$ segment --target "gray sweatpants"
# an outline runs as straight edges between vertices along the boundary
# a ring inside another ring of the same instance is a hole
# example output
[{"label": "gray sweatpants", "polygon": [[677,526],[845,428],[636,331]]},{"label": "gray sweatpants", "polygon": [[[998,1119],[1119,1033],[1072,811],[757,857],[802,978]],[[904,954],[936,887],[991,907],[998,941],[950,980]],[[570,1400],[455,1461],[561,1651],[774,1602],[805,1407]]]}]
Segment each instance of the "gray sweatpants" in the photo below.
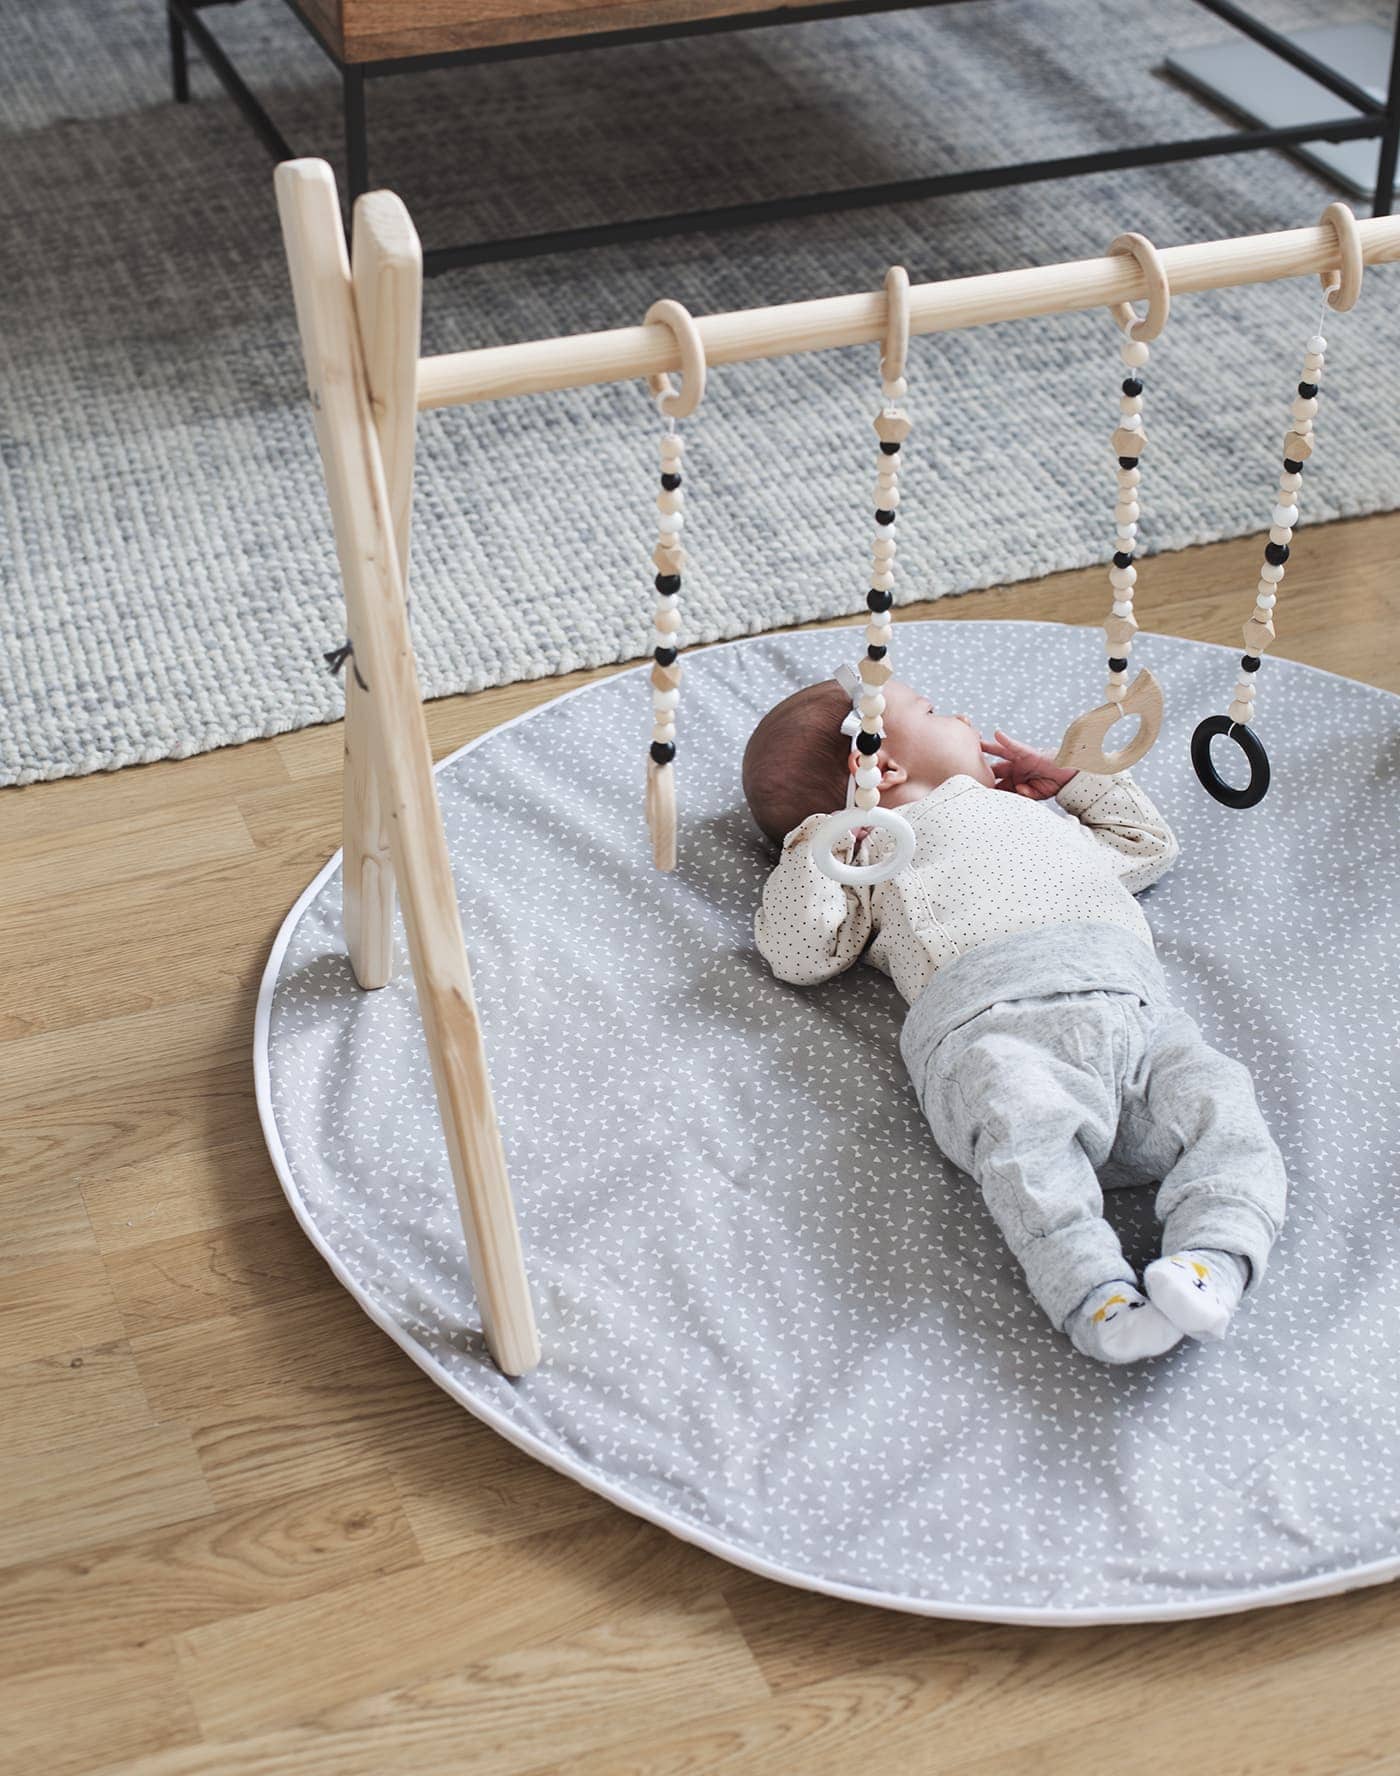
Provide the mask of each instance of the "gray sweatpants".
[{"label": "gray sweatpants", "polygon": [[1251,1288],[1259,1280],[1285,1214],[1286,1186],[1282,1157],[1262,1118],[1246,1067],[1207,1045],[1192,1018],[1170,1004],[1160,965],[1153,951],[1130,931],[1098,922],[1039,927],[970,950],[939,971],[909,1010],[900,1047],[935,1139],[945,1154],[973,1177],[1038,1301],[1057,1329],[1098,1283],[1135,1277],[1104,1217],[1098,1169],[1118,1183],[1161,1181],[1156,1201],[1165,1252],[1204,1247],[1235,1253],[1249,1260]]}]

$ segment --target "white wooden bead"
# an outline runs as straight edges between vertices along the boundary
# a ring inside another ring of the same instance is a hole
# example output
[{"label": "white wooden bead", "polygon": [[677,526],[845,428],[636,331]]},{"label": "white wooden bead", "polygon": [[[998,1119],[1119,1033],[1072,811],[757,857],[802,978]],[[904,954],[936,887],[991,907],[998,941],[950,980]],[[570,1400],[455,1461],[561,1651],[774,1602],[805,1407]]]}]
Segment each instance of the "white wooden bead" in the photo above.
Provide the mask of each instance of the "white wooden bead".
[{"label": "white wooden bead", "polygon": [[677,731],[675,723],[658,723],[652,727],[651,741],[664,743],[675,740]]},{"label": "white wooden bead", "polygon": [[1269,531],[1269,541],[1285,546],[1291,542],[1293,532],[1290,527],[1283,527],[1275,525]]},{"label": "white wooden bead", "polygon": [[653,707],[658,710],[674,710],[679,702],[679,690],[674,688],[667,690],[657,690],[653,692]]},{"label": "white wooden bead", "polygon": [[1235,701],[1250,702],[1254,699],[1254,687],[1250,678],[1243,675],[1237,680],[1233,695]]},{"label": "white wooden bead", "polygon": [[856,782],[859,788],[877,787],[880,783],[881,773],[879,767],[872,765],[861,765],[856,771]]},{"label": "white wooden bead", "polygon": [[656,608],[660,610],[672,610],[677,608],[679,603],[679,594],[659,594],[657,597]]},{"label": "white wooden bead", "polygon": [[1150,356],[1150,350],[1145,342],[1128,340],[1123,343],[1120,353],[1121,360],[1127,367],[1139,367],[1146,364]]},{"label": "white wooden bead", "polygon": [[892,402],[902,399],[908,392],[907,378],[902,377],[882,382],[882,392],[886,400]]},{"label": "white wooden bead", "polygon": [[1119,429],[1125,431],[1139,433],[1144,431],[1144,425],[1140,414],[1131,414],[1121,419]]},{"label": "white wooden bead", "polygon": [[1136,569],[1131,565],[1125,568],[1114,566],[1109,569],[1109,576],[1111,585],[1119,588],[1133,585],[1137,579]]},{"label": "white wooden bead", "polygon": [[1139,468],[1125,469],[1120,467],[1117,471],[1117,478],[1119,486],[1123,488],[1131,488],[1137,486],[1141,480],[1141,472]]},{"label": "white wooden bead", "polygon": [[1258,592],[1256,599],[1256,603],[1259,608],[1270,611],[1276,604],[1278,595],[1271,590],[1267,592]]},{"label": "white wooden bead", "polygon": [[1120,524],[1136,523],[1140,516],[1140,507],[1137,501],[1128,501],[1115,506],[1115,523]]},{"label": "white wooden bead", "polygon": [[1228,718],[1238,725],[1250,725],[1254,712],[1253,705],[1232,701],[1228,711]]},{"label": "white wooden bead", "polygon": [[1327,340],[1323,335],[1318,334],[1309,338],[1306,344],[1306,349],[1309,354],[1321,356],[1327,351]]},{"label": "white wooden bead", "polygon": [[1281,490],[1285,492],[1293,492],[1300,488],[1302,483],[1302,476],[1298,472],[1286,472],[1280,474],[1279,485]]},{"label": "white wooden bead", "polygon": [[1295,419],[1304,420],[1311,418],[1318,411],[1319,403],[1317,397],[1307,397],[1299,396],[1294,399],[1291,408],[1292,415]]},{"label": "white wooden bead", "polygon": [[1138,525],[1135,520],[1130,522],[1119,522],[1116,526],[1116,533],[1121,549],[1131,548],[1135,542],[1138,531]]},{"label": "white wooden bead", "polygon": [[877,521],[875,525],[875,531],[877,542],[884,540],[893,541],[895,533],[893,524]]},{"label": "white wooden bead", "polygon": [[683,512],[662,510],[658,514],[658,530],[665,534],[677,534],[684,528],[685,521]]},{"label": "white wooden bead", "polygon": [[1298,514],[1297,505],[1279,505],[1274,510],[1272,516],[1272,524],[1280,528],[1290,528],[1295,524]]},{"label": "white wooden bead", "polygon": [[857,788],[854,799],[857,807],[867,811],[879,805],[879,791],[873,788]]},{"label": "white wooden bead", "polygon": [[887,560],[892,559],[896,552],[896,545],[892,536],[877,536],[872,546],[874,556],[878,559]]},{"label": "white wooden bead", "polygon": [[1260,568],[1260,577],[1263,582],[1277,583],[1283,579],[1285,570],[1283,565],[1267,563]]},{"label": "white wooden bead", "polygon": [[1112,615],[1121,617],[1133,615],[1133,606],[1130,599],[1118,599],[1113,602],[1112,609]]}]

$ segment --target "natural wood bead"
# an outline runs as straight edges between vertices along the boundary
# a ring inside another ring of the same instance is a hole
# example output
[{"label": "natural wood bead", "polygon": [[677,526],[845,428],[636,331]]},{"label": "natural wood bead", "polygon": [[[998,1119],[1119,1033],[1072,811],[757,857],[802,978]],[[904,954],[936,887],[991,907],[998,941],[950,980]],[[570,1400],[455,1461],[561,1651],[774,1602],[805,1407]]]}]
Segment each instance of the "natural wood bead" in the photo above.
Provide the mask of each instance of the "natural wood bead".
[{"label": "natural wood bead", "polygon": [[1294,419],[1299,420],[1311,419],[1317,412],[1319,404],[1316,397],[1309,397],[1297,396],[1291,406],[1291,412]]},{"label": "natural wood bead", "polygon": [[895,540],[892,536],[877,536],[872,545],[873,555],[878,559],[889,559],[895,555],[897,546]]},{"label": "natural wood bead", "polygon": [[855,804],[858,808],[868,811],[879,805],[879,791],[875,788],[857,788],[854,798]]},{"label": "natural wood bead", "polygon": [[666,690],[678,687],[682,677],[682,666],[679,661],[667,666],[653,664],[650,675],[650,683],[659,690]]},{"label": "natural wood bead", "polygon": [[889,413],[882,411],[873,422],[878,437],[882,443],[902,443],[912,431],[912,424],[907,415],[900,411]]},{"label": "natural wood bead", "polygon": [[675,513],[681,511],[684,505],[684,493],[682,489],[668,490],[663,489],[658,495],[656,502],[658,509],[664,513]]},{"label": "natural wood bead", "polygon": [[1140,469],[1135,467],[1131,469],[1123,469],[1120,465],[1117,469],[1117,479],[1120,487],[1126,489],[1134,487],[1140,484],[1142,478]]},{"label": "natural wood bead", "polygon": [[652,553],[652,561],[662,574],[683,574],[686,558],[683,547],[659,544]]},{"label": "natural wood bead", "polygon": [[676,633],[681,625],[681,617],[678,610],[663,610],[657,612],[653,618],[654,628],[668,635]]},{"label": "natural wood bead", "polygon": [[888,571],[873,572],[869,577],[871,589],[883,591],[892,589],[894,582],[893,573]]},{"label": "natural wood bead", "polygon": [[685,450],[685,441],[679,434],[666,433],[659,439],[659,452],[662,457],[681,457]]},{"label": "natural wood bead", "polygon": [[1130,615],[1111,615],[1105,619],[1103,626],[1107,644],[1112,653],[1116,655],[1123,644],[1130,643],[1139,626],[1135,618]]},{"label": "natural wood bead", "polygon": [[893,675],[893,668],[884,660],[872,660],[866,658],[861,660],[858,670],[860,677],[864,683],[878,688],[884,685]]},{"label": "natural wood bead", "polygon": [[873,494],[876,510],[896,510],[900,502],[900,495],[896,484],[877,484]]},{"label": "natural wood bead", "polygon": [[1271,645],[1275,638],[1276,632],[1272,621],[1259,618],[1257,614],[1252,614],[1242,630],[1246,653],[1257,654],[1263,652]]},{"label": "natural wood bead", "polygon": [[1252,704],[1244,704],[1233,700],[1229,705],[1228,714],[1229,719],[1237,725],[1249,725],[1254,715],[1254,708]]},{"label": "natural wood bead", "polygon": [[880,692],[874,692],[861,696],[858,706],[858,712],[862,719],[878,720],[883,714],[886,708],[886,699]]},{"label": "natural wood bead", "polygon": [[1285,438],[1283,452],[1284,458],[1289,460],[1306,461],[1314,451],[1310,436],[1297,431],[1290,431]]},{"label": "natural wood bead", "polygon": [[1143,396],[1120,396],[1120,413],[1126,416],[1142,413],[1143,408]]},{"label": "natural wood bead", "polygon": [[1140,504],[1135,500],[1121,503],[1115,506],[1115,525],[1122,526],[1136,523],[1140,516]]},{"label": "natural wood bead", "polygon": [[1141,455],[1145,449],[1146,439],[1145,431],[1120,427],[1114,431],[1111,441],[1114,453],[1118,457],[1129,456],[1136,457]]}]

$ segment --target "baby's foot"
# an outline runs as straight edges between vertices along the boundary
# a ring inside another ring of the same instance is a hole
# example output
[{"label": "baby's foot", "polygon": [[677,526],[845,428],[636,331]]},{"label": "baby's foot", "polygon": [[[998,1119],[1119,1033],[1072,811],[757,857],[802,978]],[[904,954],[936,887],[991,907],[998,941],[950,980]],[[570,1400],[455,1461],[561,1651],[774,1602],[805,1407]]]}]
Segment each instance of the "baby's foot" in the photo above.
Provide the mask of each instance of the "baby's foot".
[{"label": "baby's foot", "polygon": [[1180,1331],[1200,1340],[1218,1340],[1223,1338],[1248,1278],[1244,1260],[1230,1253],[1201,1249],[1191,1249],[1161,1257],[1148,1266],[1143,1280],[1151,1301]]},{"label": "baby's foot", "polygon": [[1103,1363],[1124,1364],[1163,1354],[1181,1340],[1182,1332],[1132,1283],[1115,1280],[1095,1288],[1065,1323],[1065,1329],[1077,1350]]}]

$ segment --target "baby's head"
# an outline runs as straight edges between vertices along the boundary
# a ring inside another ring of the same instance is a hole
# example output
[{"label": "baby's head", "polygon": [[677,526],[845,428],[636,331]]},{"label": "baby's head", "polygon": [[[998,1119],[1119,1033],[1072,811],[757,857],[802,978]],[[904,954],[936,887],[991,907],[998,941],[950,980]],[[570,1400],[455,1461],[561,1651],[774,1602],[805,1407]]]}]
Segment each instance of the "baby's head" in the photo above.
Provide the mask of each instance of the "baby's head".
[{"label": "baby's head", "polygon": [[[841,732],[841,723],[852,707],[848,695],[834,679],[803,687],[773,707],[760,719],[746,746],[742,771],[744,793],[756,822],[769,838],[780,844],[788,832],[812,814],[845,808],[849,773],[852,769],[850,738]],[[943,714],[905,682],[894,677],[885,684],[884,741],[874,761],[881,770],[881,805],[891,808],[918,799],[954,775],[969,775],[990,788],[996,781],[982,752],[981,736],[965,715]]]}]

